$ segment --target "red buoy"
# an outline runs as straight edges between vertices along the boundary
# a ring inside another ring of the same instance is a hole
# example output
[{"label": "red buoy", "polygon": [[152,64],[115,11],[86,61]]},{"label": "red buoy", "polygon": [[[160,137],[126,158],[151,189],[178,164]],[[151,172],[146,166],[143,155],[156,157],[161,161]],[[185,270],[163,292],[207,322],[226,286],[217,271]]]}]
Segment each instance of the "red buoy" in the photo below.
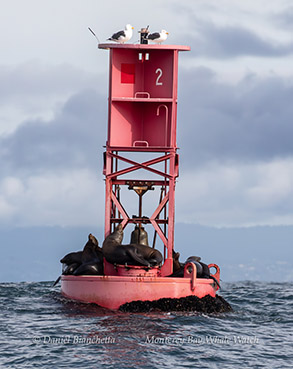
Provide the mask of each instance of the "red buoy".
[{"label": "red buoy", "polygon": [[[98,45],[100,49],[110,50],[108,130],[103,172],[105,176],[105,237],[112,233],[117,225],[121,224],[124,229],[128,227],[138,233],[131,235],[139,238],[146,233],[142,225],[153,228],[153,248],[159,239],[162,246],[163,262],[161,266],[149,267],[126,265],[114,265],[104,260],[104,276],[61,276],[61,287],[63,295],[77,300],[95,303],[105,308],[116,309],[124,303],[139,300],[156,300],[162,298],[178,298],[193,295],[201,298],[207,295],[215,296],[220,280],[220,271],[217,265],[211,264],[217,271],[211,278],[197,278],[196,265],[192,263],[185,265],[183,277],[178,278],[170,277],[173,272],[175,195],[176,178],[179,174],[179,161],[176,138],[177,126],[177,101],[178,57],[179,51],[188,51],[191,47],[178,45],[118,44],[107,43]],[[121,194],[123,188],[132,191],[138,195],[138,215],[130,215],[127,209],[128,204]],[[159,202],[154,203],[152,212],[147,216],[143,214],[143,205],[144,195],[150,190],[159,192]]]}]

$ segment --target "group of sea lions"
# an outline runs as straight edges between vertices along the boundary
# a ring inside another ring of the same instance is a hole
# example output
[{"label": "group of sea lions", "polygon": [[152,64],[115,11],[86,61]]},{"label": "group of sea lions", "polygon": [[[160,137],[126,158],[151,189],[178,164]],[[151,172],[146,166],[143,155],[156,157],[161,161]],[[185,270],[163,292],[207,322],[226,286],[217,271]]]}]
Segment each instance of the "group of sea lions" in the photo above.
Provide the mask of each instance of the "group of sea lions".
[{"label": "group of sea lions", "polygon": [[[70,253],[63,257],[60,261],[63,265],[62,275],[103,275],[103,260],[104,256],[108,262],[113,264],[130,265],[152,267],[161,265],[163,259],[162,255],[159,251],[148,246],[142,243],[146,242],[145,237],[146,232],[142,232],[143,236],[139,239],[141,243],[132,243],[126,245],[122,245],[123,235],[123,228],[121,224],[116,227],[115,231],[106,237],[101,248],[99,245],[98,240],[91,234],[89,234],[87,243],[82,251],[74,252]],[[58,283],[60,279],[60,276],[54,284],[54,285]],[[136,238],[132,237],[132,241]]]},{"label": "group of sea lions", "polygon": [[184,264],[180,262],[179,261],[180,253],[173,250],[173,272],[171,276],[169,277],[183,277],[184,275],[184,269],[186,264],[191,263],[195,264],[197,273],[197,278],[202,278],[213,279],[214,281],[218,286],[220,289],[220,285],[218,281],[214,276],[210,274],[210,270],[208,265],[202,262],[201,263],[201,258],[197,256],[192,256],[188,257]]},{"label": "group of sea lions", "polygon": [[[109,234],[105,239],[101,248],[96,238],[90,233],[87,242],[82,251],[74,252],[70,253],[63,257],[60,261],[63,265],[62,275],[103,275],[103,257],[111,264],[130,265],[149,267],[160,266],[163,260],[161,252],[151,247],[146,245],[144,241],[138,240],[142,243],[133,243],[122,245],[123,237],[123,228],[120,223],[113,233]],[[199,261],[202,258],[193,256],[188,258],[185,263],[179,262],[180,253],[173,251],[173,274],[169,277],[183,277],[185,264],[191,262],[195,264],[198,278],[210,278],[209,266]],[[61,277],[54,283],[57,284]]]},{"label": "group of sea lions", "polygon": [[84,247],[83,251],[74,252],[70,253],[63,257],[60,261],[63,265],[63,275],[70,275],[68,274],[77,275],[99,275],[103,274],[103,254],[102,250],[99,246],[98,241],[92,234],[89,234],[87,243]]},{"label": "group of sea lions", "polygon": [[179,261],[180,253],[173,250],[173,272],[172,277],[183,277],[184,272],[184,268],[187,263],[191,263],[195,264],[197,273],[197,278],[210,278],[210,271],[208,265],[200,261],[201,259],[200,257],[196,256],[192,256],[188,257],[184,264]]},{"label": "group of sea lions", "polygon": [[120,223],[116,228],[114,232],[104,239],[102,250],[105,258],[109,263],[118,264],[125,265],[123,264],[152,267],[157,266],[161,264],[163,260],[162,254],[157,250],[143,244],[132,244],[122,245],[123,235],[123,229]]}]

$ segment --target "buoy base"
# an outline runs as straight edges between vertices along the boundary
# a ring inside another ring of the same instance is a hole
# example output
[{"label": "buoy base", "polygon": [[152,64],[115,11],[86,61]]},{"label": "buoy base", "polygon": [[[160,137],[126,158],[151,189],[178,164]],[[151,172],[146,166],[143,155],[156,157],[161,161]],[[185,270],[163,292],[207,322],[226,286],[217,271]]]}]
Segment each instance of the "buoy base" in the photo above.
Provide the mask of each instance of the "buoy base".
[{"label": "buoy base", "polygon": [[[162,298],[179,298],[193,295],[201,298],[207,295],[215,297],[218,286],[214,279],[196,278],[196,269],[194,264],[190,263],[186,265],[183,278],[161,277],[151,276],[147,277],[127,276],[113,276],[109,275],[95,276],[81,276],[63,275],[61,279],[61,288],[62,294],[68,298],[84,302],[98,304],[99,306],[115,310],[125,303],[139,300],[142,301],[153,301]],[[217,271],[214,276],[219,283],[219,269],[217,265],[213,264]]]}]

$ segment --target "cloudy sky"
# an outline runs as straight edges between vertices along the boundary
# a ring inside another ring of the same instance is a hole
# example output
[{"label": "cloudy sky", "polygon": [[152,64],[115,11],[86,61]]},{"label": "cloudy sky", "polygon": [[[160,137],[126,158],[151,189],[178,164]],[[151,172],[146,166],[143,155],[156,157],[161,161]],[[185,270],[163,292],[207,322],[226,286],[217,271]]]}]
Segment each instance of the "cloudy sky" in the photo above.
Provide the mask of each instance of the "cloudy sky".
[{"label": "cloudy sky", "polygon": [[1,47],[0,72],[0,228],[47,226],[103,226],[104,186],[102,171],[102,153],[106,138],[107,108],[108,52],[97,48],[97,41],[86,28],[91,27],[102,43],[115,31],[123,28],[129,22],[136,28],[131,43],[137,43],[139,36],[137,31],[148,24],[153,32],[165,28],[170,34],[167,43],[191,45],[191,52],[180,53],[178,119],[178,144],[180,148],[180,174],[176,196],[176,222],[215,227],[232,227],[293,225],[293,6],[291,0],[281,0],[277,2],[217,0],[171,1],[151,0],[147,2],[129,1],[122,8],[120,1],[103,2],[91,0],[42,0],[11,1],[0,0],[0,43]]}]

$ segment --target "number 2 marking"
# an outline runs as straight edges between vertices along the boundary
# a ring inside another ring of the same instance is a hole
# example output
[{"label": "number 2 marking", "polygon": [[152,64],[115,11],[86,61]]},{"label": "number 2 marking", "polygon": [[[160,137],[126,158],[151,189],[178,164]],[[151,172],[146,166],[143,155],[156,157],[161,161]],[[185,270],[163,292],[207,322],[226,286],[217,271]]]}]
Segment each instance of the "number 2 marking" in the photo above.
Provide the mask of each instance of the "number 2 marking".
[{"label": "number 2 marking", "polygon": [[155,73],[159,75],[158,76],[156,80],[156,84],[157,86],[162,85],[163,85],[163,83],[159,81],[162,76],[163,72],[161,68],[157,68]]}]

